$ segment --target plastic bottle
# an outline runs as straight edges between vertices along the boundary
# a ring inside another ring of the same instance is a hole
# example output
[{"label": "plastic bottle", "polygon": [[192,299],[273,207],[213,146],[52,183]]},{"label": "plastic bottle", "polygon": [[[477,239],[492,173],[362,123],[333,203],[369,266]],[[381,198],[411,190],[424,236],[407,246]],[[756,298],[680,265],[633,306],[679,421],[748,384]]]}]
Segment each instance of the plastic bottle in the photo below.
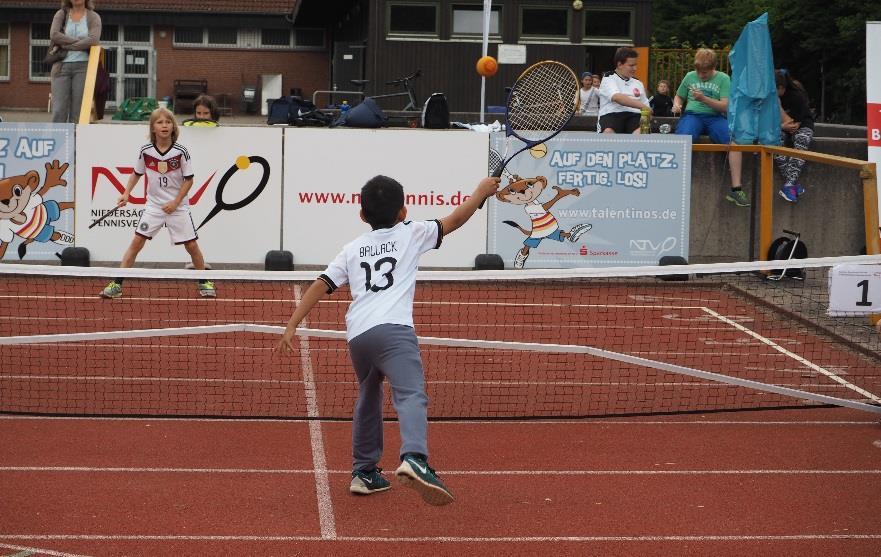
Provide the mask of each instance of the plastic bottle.
[{"label": "plastic bottle", "polygon": [[340,110],[341,114],[346,112],[350,109],[350,105],[349,105],[347,100],[343,100],[339,108],[340,108]]},{"label": "plastic bottle", "polygon": [[641,108],[640,127],[640,134],[651,134],[651,113],[649,108]]}]

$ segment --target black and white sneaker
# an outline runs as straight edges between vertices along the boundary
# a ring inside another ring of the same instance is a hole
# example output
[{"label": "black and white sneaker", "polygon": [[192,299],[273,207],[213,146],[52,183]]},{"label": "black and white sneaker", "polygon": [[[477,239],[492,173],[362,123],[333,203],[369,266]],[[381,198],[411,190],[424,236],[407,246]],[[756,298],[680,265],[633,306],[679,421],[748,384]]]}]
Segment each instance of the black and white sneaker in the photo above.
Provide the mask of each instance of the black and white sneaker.
[{"label": "black and white sneaker", "polygon": [[417,491],[426,503],[437,506],[445,505],[453,502],[454,498],[451,493],[441,481],[434,470],[430,467],[424,459],[409,453],[402,457],[402,463],[396,471],[397,477],[406,487],[410,487]]},{"label": "black and white sneaker", "polygon": [[367,495],[387,490],[391,488],[390,482],[381,475],[382,469],[377,467],[370,471],[356,470],[352,472],[352,480],[349,489],[351,493],[363,495]]}]

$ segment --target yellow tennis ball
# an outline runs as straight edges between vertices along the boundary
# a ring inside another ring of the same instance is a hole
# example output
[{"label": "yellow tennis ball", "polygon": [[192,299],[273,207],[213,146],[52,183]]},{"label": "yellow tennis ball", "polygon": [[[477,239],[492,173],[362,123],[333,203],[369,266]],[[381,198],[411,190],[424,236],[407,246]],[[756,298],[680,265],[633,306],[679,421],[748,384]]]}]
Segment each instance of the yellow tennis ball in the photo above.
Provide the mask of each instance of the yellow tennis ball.
[{"label": "yellow tennis ball", "polygon": [[495,58],[491,56],[483,56],[477,61],[476,68],[479,74],[484,77],[490,77],[496,74],[498,70],[498,64]]},{"label": "yellow tennis ball", "polygon": [[529,149],[530,154],[535,158],[538,159],[542,158],[547,155],[547,149],[546,145],[542,143],[533,147]]},{"label": "yellow tennis ball", "polygon": [[243,155],[236,158],[236,165],[239,169],[243,170],[247,169],[250,165],[249,157]]}]

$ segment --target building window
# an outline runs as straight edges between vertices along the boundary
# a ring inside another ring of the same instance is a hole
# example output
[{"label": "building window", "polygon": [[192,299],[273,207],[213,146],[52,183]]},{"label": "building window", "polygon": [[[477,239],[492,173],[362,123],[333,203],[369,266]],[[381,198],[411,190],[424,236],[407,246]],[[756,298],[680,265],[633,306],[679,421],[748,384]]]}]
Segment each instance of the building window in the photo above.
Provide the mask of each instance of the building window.
[{"label": "building window", "polygon": [[438,38],[438,6],[433,4],[422,4],[418,5],[399,3],[388,3],[388,36],[400,36],[432,38]]},{"label": "building window", "polygon": [[151,43],[151,30],[149,26],[126,26],[124,29],[124,36],[125,42],[132,43]]},{"label": "building window", "polygon": [[261,30],[261,46],[268,47],[287,47],[291,46],[291,31],[288,29],[267,29],[265,28]]},{"label": "building window", "polygon": [[174,45],[178,47],[196,47],[254,49],[319,50],[325,48],[325,40],[324,29],[298,29],[282,28],[246,29],[228,28],[176,27],[174,31]]},{"label": "building window", "polygon": [[616,43],[623,42],[634,42],[634,31],[633,27],[634,17],[633,11],[629,10],[599,9],[584,9],[584,16],[585,21],[584,38],[585,42],[611,42]]},{"label": "building window", "polygon": [[174,45],[202,45],[204,40],[204,30],[200,27],[175,27],[174,34]]},{"label": "building window", "polygon": [[[478,5],[454,5],[452,8],[452,35],[458,37],[465,37],[482,38],[483,34],[483,7]],[[489,32],[490,38],[494,38],[498,40],[501,38],[501,7],[493,7],[491,12],[490,19]]]},{"label": "building window", "polygon": [[48,81],[52,66],[42,63],[48,51],[50,43],[49,38],[50,24],[31,24],[31,30],[30,53],[30,72],[29,79],[35,81]]},{"label": "building window", "polygon": [[570,33],[569,31],[570,25],[569,10],[562,8],[552,8],[522,7],[520,14],[520,22],[521,36],[526,38],[556,41],[568,41]]},{"label": "building window", "polygon": [[8,80],[10,76],[9,67],[9,38],[10,32],[9,23],[5,22],[0,22],[0,80]]},{"label": "building window", "polygon": [[236,28],[207,28],[207,43],[212,46],[236,46],[238,43],[238,33]]}]

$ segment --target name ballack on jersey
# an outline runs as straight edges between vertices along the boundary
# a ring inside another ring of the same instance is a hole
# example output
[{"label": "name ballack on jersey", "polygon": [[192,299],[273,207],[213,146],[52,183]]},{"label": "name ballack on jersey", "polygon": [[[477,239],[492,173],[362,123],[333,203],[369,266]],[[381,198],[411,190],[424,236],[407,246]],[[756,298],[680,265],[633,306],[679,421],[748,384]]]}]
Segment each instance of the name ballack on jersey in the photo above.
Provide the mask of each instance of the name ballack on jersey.
[{"label": "name ballack on jersey", "polygon": [[375,256],[388,253],[392,253],[396,251],[395,241],[389,241],[381,244],[364,246],[360,246],[360,258]]}]

